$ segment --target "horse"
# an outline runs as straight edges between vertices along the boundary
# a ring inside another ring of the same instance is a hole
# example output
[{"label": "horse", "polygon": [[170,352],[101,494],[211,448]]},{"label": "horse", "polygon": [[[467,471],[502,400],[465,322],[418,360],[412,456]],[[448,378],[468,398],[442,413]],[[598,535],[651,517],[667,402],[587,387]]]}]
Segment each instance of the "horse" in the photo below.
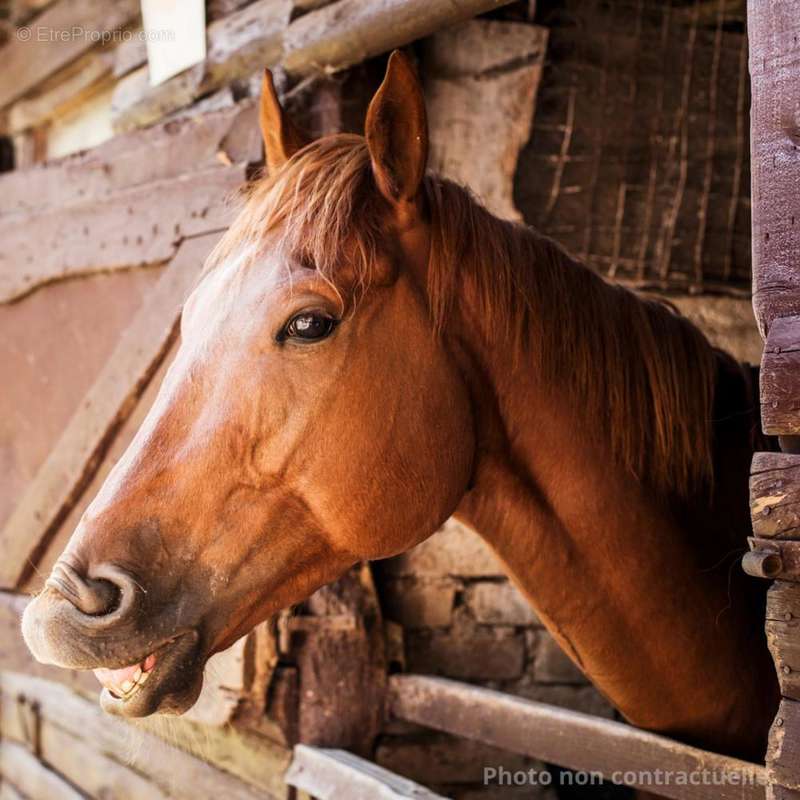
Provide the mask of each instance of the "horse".
[{"label": "horse", "polygon": [[532,228],[493,217],[466,189],[427,172],[428,135],[423,91],[410,58],[395,51],[366,115],[365,135],[334,134],[309,142],[283,111],[267,70],[259,110],[268,172],[250,186],[238,215],[211,255],[182,311],[180,347],[144,423],[83,516],[42,591],[26,607],[21,628],[35,659],[66,668],[96,670],[104,709],[126,717],[185,712],[199,695],[205,661],[270,616],[301,601],[357,563],[401,554],[423,541],[453,514],[481,534],[559,644],[631,724],[723,753],[760,760],[778,700],[777,680],[763,634],[764,588],[737,568],[749,530],[747,480],[753,448],[763,447],[750,374],[668,305],[603,279]]}]

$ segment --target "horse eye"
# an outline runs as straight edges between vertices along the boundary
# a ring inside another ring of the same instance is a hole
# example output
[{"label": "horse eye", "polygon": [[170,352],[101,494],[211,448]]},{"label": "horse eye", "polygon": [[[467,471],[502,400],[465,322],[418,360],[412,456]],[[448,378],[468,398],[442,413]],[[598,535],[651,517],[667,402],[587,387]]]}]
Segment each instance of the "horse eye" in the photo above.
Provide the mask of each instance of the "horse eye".
[{"label": "horse eye", "polygon": [[282,338],[290,338],[309,342],[322,340],[331,334],[336,325],[336,320],[322,313],[304,312],[293,317],[287,324],[284,329]]}]

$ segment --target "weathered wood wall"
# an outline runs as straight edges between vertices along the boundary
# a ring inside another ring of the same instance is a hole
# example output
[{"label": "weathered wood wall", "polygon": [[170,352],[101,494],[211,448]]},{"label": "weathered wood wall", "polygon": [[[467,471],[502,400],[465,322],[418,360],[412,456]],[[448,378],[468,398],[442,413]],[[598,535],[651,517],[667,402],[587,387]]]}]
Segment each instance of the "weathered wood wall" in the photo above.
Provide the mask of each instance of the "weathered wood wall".
[{"label": "weathered wood wall", "polygon": [[800,504],[800,380],[800,198],[800,25],[796,5],[788,0],[752,1],[748,5],[752,91],[753,247],[753,300],[758,324],[765,341],[761,378],[761,400],[764,431],[780,436],[785,454],[757,454],[753,461],[751,485],[751,507],[754,531],[748,567],[761,577],[778,578],[769,590],[766,626],[769,644],[776,664],[783,699],[771,731],[767,762],[771,797],[780,800],[800,797],[800,628],[800,526],[797,510]]}]

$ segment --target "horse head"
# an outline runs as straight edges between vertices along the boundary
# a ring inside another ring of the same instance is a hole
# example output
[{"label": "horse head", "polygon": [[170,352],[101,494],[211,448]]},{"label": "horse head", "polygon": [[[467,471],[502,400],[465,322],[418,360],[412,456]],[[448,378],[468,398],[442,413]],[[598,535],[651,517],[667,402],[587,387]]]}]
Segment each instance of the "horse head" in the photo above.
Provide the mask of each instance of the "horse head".
[{"label": "horse head", "polygon": [[365,137],[335,134],[307,144],[279,105],[269,72],[265,76],[260,115],[269,174],[256,184],[182,310],[180,346],[145,422],[87,510],[42,591],[27,607],[22,625],[25,638],[36,659],[63,667],[94,670],[106,688],[100,700],[107,710],[126,716],[185,711],[199,695],[205,661],[278,610],[300,601],[360,560],[382,558],[405,551],[431,534],[453,512],[469,483],[475,448],[471,404],[455,356],[436,333],[426,290],[432,236],[424,190],[427,144],[425,106],[417,77],[404,55],[395,52],[367,114]]}]

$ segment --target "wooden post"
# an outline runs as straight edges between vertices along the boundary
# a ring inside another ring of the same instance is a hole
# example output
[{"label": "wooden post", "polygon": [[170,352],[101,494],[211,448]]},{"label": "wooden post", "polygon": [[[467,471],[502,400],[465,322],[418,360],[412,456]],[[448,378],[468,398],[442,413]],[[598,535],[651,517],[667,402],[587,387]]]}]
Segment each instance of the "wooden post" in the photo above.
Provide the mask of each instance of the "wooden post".
[{"label": "wooden post", "polygon": [[305,604],[308,614],[289,617],[290,655],[298,666],[299,686],[298,737],[305,744],[346,749],[371,758],[374,743],[383,722],[387,673],[381,613],[369,565],[360,563],[336,582],[317,591]]},{"label": "wooden post", "polygon": [[[754,309],[765,344],[761,376],[761,402],[764,432],[780,436],[782,444],[791,444],[800,431],[800,194],[800,58],[800,23],[795,0],[748,0],[748,27],[752,97],[751,139]],[[778,578],[769,590],[766,628],[770,650],[775,660],[783,699],[772,728],[766,760],[769,783],[768,796],[777,800],[800,800],[800,562],[800,455],[759,453],[754,457],[751,482],[751,508],[755,538],[751,540],[752,553],[744,567],[752,574]]]}]

